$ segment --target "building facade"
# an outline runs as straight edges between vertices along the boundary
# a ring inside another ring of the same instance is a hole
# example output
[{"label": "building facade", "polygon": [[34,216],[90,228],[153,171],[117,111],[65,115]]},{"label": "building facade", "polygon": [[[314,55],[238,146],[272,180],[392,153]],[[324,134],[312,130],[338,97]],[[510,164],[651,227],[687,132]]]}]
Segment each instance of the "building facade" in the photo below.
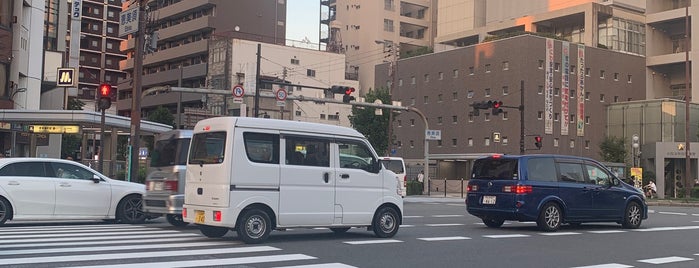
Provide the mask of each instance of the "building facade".
[{"label": "building facade", "polygon": [[436,19],[436,1],[432,0],[321,0],[321,28],[320,41],[326,45],[327,51],[339,53],[344,53],[347,57],[345,65],[348,79],[358,79],[360,94],[364,94],[374,87],[374,66],[387,61],[394,61],[397,57],[417,53],[423,53],[432,49],[436,28],[434,23]]},{"label": "building facade", "polygon": [[[645,99],[645,83],[643,65],[645,57],[531,35],[522,35],[398,61],[397,86],[392,96],[406,106],[414,106],[426,115],[430,130],[441,130],[441,140],[428,142],[431,159],[440,160],[437,176],[451,178],[468,177],[471,159],[490,153],[520,154],[521,123],[524,124],[524,141],[525,153],[547,153],[575,155],[599,158],[599,143],[604,139],[607,122],[606,107],[612,103]],[[393,123],[395,138],[393,146],[397,155],[415,163],[420,161],[424,154],[425,125],[415,113],[401,113]],[[479,115],[475,115],[471,103],[489,101],[503,101],[502,113],[495,116],[491,109],[479,110]],[[384,65],[376,67],[377,85],[388,83],[390,79]],[[542,136],[542,146],[540,150],[535,147],[534,136]],[[518,109],[520,105],[525,107],[522,121]]]},{"label": "building facade", "polygon": [[[210,59],[208,43],[212,36],[222,36],[283,45],[285,41],[286,23],[286,1],[270,0],[243,0],[239,1],[213,0],[179,1],[170,0],[168,1],[150,1],[146,31],[148,35],[147,50],[143,59],[142,89],[147,89],[152,87],[166,85],[196,88],[211,88],[211,83],[207,79],[207,63]],[[167,107],[175,116],[177,122],[187,122],[185,110],[192,111],[191,117],[196,117],[206,105],[202,100],[202,94],[188,93],[167,93],[151,96],[146,96],[141,100],[143,118],[159,106]],[[121,62],[120,69],[127,73],[127,77],[119,82],[116,107],[118,114],[127,116],[131,114],[132,94],[134,39],[130,38],[122,44],[122,50],[127,52],[128,58]]]}]

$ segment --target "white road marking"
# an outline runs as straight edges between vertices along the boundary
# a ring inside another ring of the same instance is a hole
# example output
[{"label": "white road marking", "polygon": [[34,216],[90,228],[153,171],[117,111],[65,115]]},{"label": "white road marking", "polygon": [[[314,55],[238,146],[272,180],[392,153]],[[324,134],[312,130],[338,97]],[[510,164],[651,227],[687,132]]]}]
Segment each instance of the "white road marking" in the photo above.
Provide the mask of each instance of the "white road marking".
[{"label": "white road marking", "polygon": [[[283,261],[308,260],[316,259],[318,258],[302,254],[286,254],[284,255],[279,255],[248,257],[217,259],[203,259],[184,261],[158,262],[108,265],[83,266],[79,267],[71,267],[74,268],[107,268],[111,267],[138,268],[183,267],[204,267],[228,265],[236,265],[258,263],[278,262]],[[187,254],[183,252],[182,256],[187,256]]]},{"label": "white road marking", "polygon": [[342,243],[344,243],[354,245],[374,244],[393,243],[399,243],[404,242],[400,240],[388,239],[376,239],[378,240],[374,240],[354,241],[346,241]]},{"label": "white road marking", "polygon": [[450,237],[436,237],[422,238],[418,238],[419,240],[428,241],[441,241],[460,240],[465,240],[472,239],[469,237],[457,236],[454,236]]},{"label": "white road marking", "polygon": [[574,268],[630,268],[635,266],[633,266],[615,263],[610,263],[608,264],[604,264],[587,266],[583,266],[573,267]]},{"label": "white road marking", "polygon": [[[473,223],[476,225],[486,225],[482,222],[475,222],[477,223]],[[513,223],[509,222],[504,222],[503,225],[510,225]]]},{"label": "white road marking", "polygon": [[408,228],[415,227],[415,225],[400,225],[400,228]]},{"label": "white road marking", "polygon": [[[5,255],[34,254],[55,253],[65,253],[88,252],[123,250],[130,250],[149,249],[154,248],[154,245],[148,244],[139,244],[135,245],[114,246],[94,247],[73,247],[33,249],[25,250],[6,250],[0,251],[0,256]],[[191,242],[187,243],[163,244],[157,245],[158,249],[169,248],[199,247],[210,246],[226,246],[230,243],[220,242]]]},{"label": "white road marking", "polygon": [[12,235],[12,238],[49,238],[72,237],[77,237],[98,235],[105,236],[111,236],[132,235],[136,234],[171,233],[182,233],[178,230],[166,230],[158,228],[160,230],[148,230],[138,229],[135,231],[113,232],[108,231],[104,232],[95,231],[95,232],[90,231],[86,232],[71,234],[49,234],[27,235]]},{"label": "white road marking", "polygon": [[446,205],[450,206],[454,206],[465,207],[465,204],[461,203],[449,203]]},{"label": "white road marking", "polygon": [[549,233],[539,233],[540,235],[549,236],[558,236],[573,235],[577,235],[582,233],[574,232],[551,232]]},{"label": "white road marking", "polygon": [[692,216],[699,216],[699,214],[692,214]]},{"label": "white road marking", "polygon": [[689,214],[685,213],[671,212],[658,212],[659,214],[672,215],[677,215],[686,216]]},{"label": "white road marking", "polygon": [[[90,232],[94,234],[95,228],[86,229],[69,229],[47,230],[41,230],[43,231],[35,230],[30,230],[14,231],[6,232],[0,231],[3,236],[10,238],[15,236],[31,234],[34,235],[44,234],[48,236],[49,235],[54,234],[77,233],[81,233]],[[161,228],[138,228],[138,229],[131,227],[127,227],[123,226],[120,228],[111,228],[99,230],[100,232],[109,231],[129,231],[140,230],[138,231],[145,230],[164,230]]]},{"label": "white road marking", "polygon": [[[148,235],[132,235],[110,236],[79,237],[53,238],[52,237],[46,238],[25,239],[21,239],[3,240],[3,244],[16,243],[22,243],[45,242],[55,242],[78,241],[83,241],[106,240],[114,240],[135,239],[137,238],[142,239],[162,237],[183,237],[185,236],[192,237],[196,236],[201,237],[201,235],[192,233],[173,233],[171,232],[166,234]],[[1,248],[4,245],[0,245]]]},{"label": "white road marking", "polygon": [[635,229],[634,231],[642,232],[659,231],[664,231],[683,230],[688,230],[699,229],[699,226],[680,226],[676,227],[659,227],[644,229]]},{"label": "white road marking", "polygon": [[329,230],[329,228],[325,227],[319,227],[315,228],[311,228],[314,230]]},{"label": "white road marking", "polygon": [[432,215],[432,217],[439,218],[455,217],[462,217],[465,215]]},{"label": "white road marking", "polygon": [[406,218],[422,218],[425,216],[403,216],[404,220]]},{"label": "white road marking", "polygon": [[[103,254],[79,255],[41,257],[11,258],[2,260],[3,265],[29,264],[46,263],[61,262],[84,261],[109,260],[129,259],[150,258],[164,257],[220,254],[242,253],[259,252],[272,251],[281,250],[281,249],[268,246],[257,246],[253,247],[240,247],[234,248],[212,249],[186,250],[162,251],[150,251],[131,253],[117,253]],[[152,268],[151,264],[146,263],[144,267],[148,267]],[[204,260],[196,260],[200,261]]]},{"label": "white road marking", "polygon": [[640,262],[652,264],[664,264],[676,262],[687,261],[693,260],[692,258],[688,258],[682,257],[673,256],[673,257],[656,258],[650,259],[638,260],[638,262]]},{"label": "white road marking", "polygon": [[624,233],[628,231],[620,230],[600,230],[598,231],[588,231],[589,233],[602,234],[619,233]]},{"label": "white road marking", "polygon": [[649,209],[648,212],[649,213],[654,213],[657,211]]},{"label": "white road marking", "polygon": [[145,228],[142,226],[114,225],[80,225],[78,226],[51,226],[29,227],[3,227],[0,231],[2,234],[19,232],[32,231],[43,231],[47,232],[51,231],[76,230],[80,230],[84,231],[88,230],[111,229],[118,229],[129,228],[132,230],[139,228]]},{"label": "white road marking", "polygon": [[456,226],[463,226],[464,224],[455,223],[451,223],[449,224],[426,224],[426,226],[435,227],[439,227]]},{"label": "white road marking", "polygon": [[[165,235],[169,238],[149,239],[145,239],[141,236],[118,240],[105,241],[103,240],[97,241],[75,242],[46,243],[34,243],[20,244],[0,245],[0,249],[7,248],[47,247],[72,246],[102,245],[117,244],[144,243],[153,244],[151,243],[172,242],[194,241],[202,239],[201,235],[192,234],[187,237],[170,237],[173,235]],[[227,241],[229,245],[236,244],[242,244],[242,242],[234,241]]]},{"label": "white road marking", "polygon": [[354,266],[347,265],[340,263],[327,263],[325,264],[318,264],[304,265],[290,266],[286,266],[274,267],[277,268],[357,268]]},{"label": "white road marking", "polygon": [[508,235],[483,235],[483,237],[490,238],[517,238],[530,237],[530,235],[518,234],[512,234]]}]

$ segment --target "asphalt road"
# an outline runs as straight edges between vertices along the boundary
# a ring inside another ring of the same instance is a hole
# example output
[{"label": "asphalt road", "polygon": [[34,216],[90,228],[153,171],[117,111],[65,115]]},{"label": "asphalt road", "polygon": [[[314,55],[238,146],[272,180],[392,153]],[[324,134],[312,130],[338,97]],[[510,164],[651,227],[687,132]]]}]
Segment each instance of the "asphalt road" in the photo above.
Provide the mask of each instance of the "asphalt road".
[{"label": "asphalt road", "polygon": [[501,229],[486,228],[478,218],[467,215],[463,202],[434,202],[428,199],[417,202],[406,202],[404,224],[396,236],[390,239],[376,239],[372,232],[355,228],[345,234],[337,235],[326,229],[299,229],[273,232],[267,243],[259,245],[246,245],[238,241],[234,232],[229,232],[223,239],[209,239],[200,235],[196,227],[175,228],[170,226],[161,218],[142,225],[111,224],[103,222],[15,223],[0,227],[0,267],[67,267],[88,266],[111,267],[281,267],[335,268],[340,267],[587,267],[609,268],[634,267],[699,267],[699,208],[653,206],[649,217],[638,230],[623,229],[617,224],[584,224],[578,227],[565,226],[557,233],[541,233],[534,223],[507,222]]}]

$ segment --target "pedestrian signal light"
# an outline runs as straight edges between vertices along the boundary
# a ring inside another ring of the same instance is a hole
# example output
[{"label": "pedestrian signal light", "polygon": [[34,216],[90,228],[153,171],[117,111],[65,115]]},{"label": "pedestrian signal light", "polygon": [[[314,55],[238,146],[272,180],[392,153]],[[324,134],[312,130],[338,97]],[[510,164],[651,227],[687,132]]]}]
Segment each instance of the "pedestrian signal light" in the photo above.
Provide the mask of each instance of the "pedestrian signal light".
[{"label": "pedestrian signal light", "polygon": [[540,136],[536,136],[534,137],[535,141],[535,146],[538,148],[536,149],[541,149],[542,145],[542,137]]},{"label": "pedestrian signal light", "polygon": [[108,84],[101,84],[98,89],[100,98],[99,99],[98,104],[98,108],[104,110],[108,109],[112,106],[111,105],[112,86]]}]

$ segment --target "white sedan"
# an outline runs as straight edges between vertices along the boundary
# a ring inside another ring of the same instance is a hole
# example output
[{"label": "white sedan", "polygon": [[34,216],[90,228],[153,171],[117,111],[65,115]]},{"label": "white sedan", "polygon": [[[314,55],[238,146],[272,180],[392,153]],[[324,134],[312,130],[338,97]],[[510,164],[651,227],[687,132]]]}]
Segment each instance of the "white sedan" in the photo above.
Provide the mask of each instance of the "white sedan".
[{"label": "white sedan", "polygon": [[142,208],[142,196],[145,192],[145,186],[142,184],[113,180],[86,166],[74,161],[48,158],[2,158],[0,162],[0,226],[9,220],[115,220],[125,223],[141,223],[147,218]]}]

